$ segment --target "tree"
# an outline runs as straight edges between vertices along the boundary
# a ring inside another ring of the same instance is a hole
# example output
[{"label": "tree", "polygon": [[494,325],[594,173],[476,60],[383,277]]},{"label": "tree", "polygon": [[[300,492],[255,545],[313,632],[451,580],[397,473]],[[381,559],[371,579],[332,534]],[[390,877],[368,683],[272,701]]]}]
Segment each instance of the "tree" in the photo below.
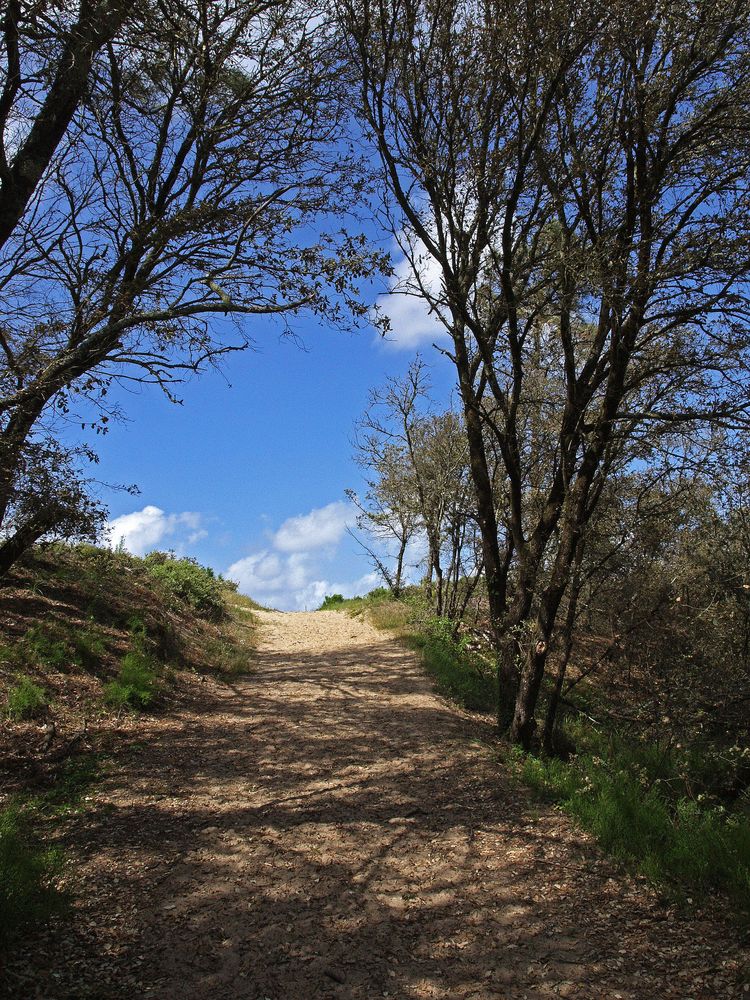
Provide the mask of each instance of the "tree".
[{"label": "tree", "polygon": [[[379,158],[389,200],[383,211],[412,267],[413,287],[424,296],[451,336],[465,422],[498,659],[501,725],[525,748],[535,743],[535,708],[577,554],[611,471],[619,466],[630,444],[666,425],[694,428],[711,422],[734,428],[746,426],[748,405],[750,178],[750,20],[745,3],[700,0],[678,13],[670,3],[616,2],[603,9],[560,1],[540,5],[421,0],[342,0],[339,10],[358,72],[360,116]],[[559,385],[543,429],[545,466],[533,504],[527,486],[539,453],[525,436],[525,413],[534,406],[540,348],[559,374]],[[501,509],[492,483],[491,456],[496,455],[503,481]],[[440,266],[440,287],[425,282],[425,254]]]},{"label": "tree", "polygon": [[[381,263],[360,238],[341,231],[340,220],[363,186],[357,163],[344,147],[338,57],[332,34],[317,8],[297,0],[242,3],[235,0],[151,0],[131,7],[120,29],[95,35],[103,43],[90,56],[85,88],[63,142],[50,154],[0,255],[0,525],[9,545],[31,533],[11,504],[15,483],[52,414],[74,412],[76,396],[103,405],[112,380],[153,383],[172,396],[174,382],[250,342],[245,316],[292,316],[304,308],[327,322],[354,321],[363,313],[355,285]],[[5,93],[14,96],[22,53],[13,44],[16,21],[6,19]],[[55,82],[33,74],[39,55],[32,46],[25,57],[41,111],[53,102]],[[60,73],[76,32],[61,40]]]},{"label": "tree", "polygon": [[82,0],[75,15],[67,6],[46,2],[24,3],[19,0],[8,0],[2,24],[3,58],[0,99],[0,249],[4,246],[15,230],[67,131],[89,88],[94,60],[103,47],[113,39],[127,18],[140,5],[119,0]]},{"label": "tree", "polygon": [[348,494],[360,511],[359,526],[367,528],[377,538],[395,540],[397,548],[395,573],[391,573],[383,559],[370,549],[370,555],[389,586],[398,596],[403,582],[404,558],[408,543],[420,534],[427,544],[427,592],[434,600],[435,614],[458,616],[467,603],[477,582],[473,528],[473,507],[467,497],[468,473],[465,436],[460,418],[452,409],[442,413],[429,413],[429,384],[425,363],[417,357],[403,378],[390,378],[384,388],[372,390],[367,411],[358,425],[356,449],[358,463],[368,472],[368,492],[361,501],[352,491]]}]

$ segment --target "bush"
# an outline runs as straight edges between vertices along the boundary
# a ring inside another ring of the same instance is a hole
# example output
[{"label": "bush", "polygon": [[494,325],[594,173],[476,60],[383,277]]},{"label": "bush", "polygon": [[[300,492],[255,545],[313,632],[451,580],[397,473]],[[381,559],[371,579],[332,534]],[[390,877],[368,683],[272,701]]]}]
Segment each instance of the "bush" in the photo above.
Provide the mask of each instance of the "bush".
[{"label": "bush", "polygon": [[66,643],[60,638],[51,634],[41,626],[37,625],[29,629],[24,637],[23,642],[32,660],[40,665],[59,671],[65,670],[70,665],[71,655]]},{"label": "bush", "polygon": [[338,606],[342,605],[344,601],[343,595],[337,593],[330,595],[326,595],[319,609],[320,610],[329,610],[334,609]]},{"label": "bush", "polygon": [[132,651],[124,656],[119,669],[117,678],[105,686],[104,692],[105,702],[118,709],[128,707],[138,709],[143,709],[149,706],[157,696],[159,691],[159,681],[157,665],[153,658],[141,651]]},{"label": "bush", "polygon": [[455,623],[448,618],[432,617],[425,622],[422,631],[416,638],[416,644],[421,650],[426,669],[436,680],[438,689],[471,711],[493,711],[497,704],[497,682],[494,668],[487,661],[468,651],[466,640],[455,635]]},{"label": "bush", "polygon": [[626,744],[615,735],[605,737],[579,727],[575,741],[588,748],[569,764],[555,759],[524,758],[520,769],[526,782],[546,797],[558,802],[614,856],[636,867],[672,896],[707,896],[718,890],[727,893],[740,909],[750,914],[750,818],[739,809],[733,813],[701,793],[694,798],[686,793],[694,782],[684,772],[685,761],[652,744]]},{"label": "bush", "polygon": [[76,664],[87,670],[93,670],[100,665],[106,653],[105,641],[99,631],[92,625],[83,630],[70,626],[66,628],[35,625],[29,629],[20,641],[11,646],[5,647],[0,654],[6,663],[19,668],[34,666],[65,673],[71,665]]},{"label": "bush", "polygon": [[4,947],[25,928],[34,923],[42,922],[61,908],[65,901],[64,897],[54,888],[53,879],[60,871],[62,859],[59,851],[42,847],[30,836],[20,810],[15,806],[9,806],[0,812],[0,947]]},{"label": "bush", "polygon": [[24,676],[19,678],[17,683],[9,690],[6,711],[9,717],[17,720],[33,718],[43,712],[49,704],[49,699],[44,689],[29,678]]},{"label": "bush", "polygon": [[151,553],[145,560],[148,572],[162,583],[170,593],[191,607],[198,615],[213,620],[221,619],[225,615],[224,588],[225,584],[210,568],[202,566],[190,558],[177,559],[166,553]]}]

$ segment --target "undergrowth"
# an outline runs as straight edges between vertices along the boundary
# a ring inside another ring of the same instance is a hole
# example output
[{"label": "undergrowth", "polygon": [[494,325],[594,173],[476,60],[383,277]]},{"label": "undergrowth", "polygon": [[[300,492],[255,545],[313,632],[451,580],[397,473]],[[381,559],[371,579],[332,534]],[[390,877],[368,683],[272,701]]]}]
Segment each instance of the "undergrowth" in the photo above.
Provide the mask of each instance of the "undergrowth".
[{"label": "undergrowth", "polygon": [[176,558],[170,553],[154,552],[145,557],[145,564],[149,573],[163,585],[167,591],[179,600],[189,605],[196,614],[211,620],[220,620],[226,614],[225,599],[225,590],[232,585],[216,576],[210,568],[201,565],[192,558]]},{"label": "undergrowth", "polygon": [[48,707],[49,698],[44,688],[25,676],[20,676],[15,684],[9,690],[7,696],[6,713],[9,718],[15,720],[31,719],[40,714]]},{"label": "undergrowth", "polygon": [[[507,746],[501,755],[504,765],[542,798],[559,804],[581,827],[591,832],[606,852],[649,878],[670,899],[693,902],[721,892],[731,901],[737,913],[750,920],[750,794],[746,779],[750,764],[746,749],[701,745],[663,746],[581,720],[569,724],[569,734],[578,751],[569,761],[528,755]],[[434,679],[438,690],[468,709],[495,713],[497,706],[497,682],[493,659],[474,650],[453,621],[431,615],[425,602],[413,593],[397,602],[382,588],[365,597],[344,600],[333,594],[323,606],[378,620],[398,632],[421,654],[426,670]]]},{"label": "undergrowth", "polygon": [[509,758],[517,774],[539,795],[558,804],[583,827],[592,833],[605,851],[644,874],[670,898],[690,902],[723,892],[745,918],[750,918],[750,800],[747,791],[731,799],[717,795],[725,776],[718,773],[725,765],[718,763],[712,775],[706,761],[723,759],[707,747],[702,754],[625,739],[614,733],[601,732],[588,725],[574,725],[574,738],[580,751],[568,763],[552,758],[524,756],[513,751]]},{"label": "undergrowth", "polygon": [[125,708],[146,709],[156,698],[160,689],[159,665],[153,657],[140,650],[133,650],[125,655],[120,663],[117,676],[104,687],[104,698],[106,703],[117,709]]},{"label": "undergrowth", "polygon": [[400,599],[395,599],[387,588],[379,587],[365,595],[344,599],[340,593],[326,596],[319,610],[341,610],[355,617],[365,616],[369,622],[377,628],[390,630],[404,634],[413,632],[413,624],[418,608],[422,607],[423,602],[419,588],[408,588]]},{"label": "undergrowth", "polygon": [[59,880],[65,869],[65,857],[61,849],[44,842],[42,832],[60,820],[84,808],[86,794],[101,773],[101,760],[93,754],[68,759],[65,763],[51,788],[39,795],[17,795],[0,810],[0,951],[4,950],[28,928],[46,921],[51,917],[64,911],[69,903],[69,893],[60,887]]},{"label": "undergrowth", "polygon": [[497,683],[494,667],[487,659],[469,649],[466,638],[455,634],[455,623],[446,618],[432,617],[426,619],[419,630],[411,638],[411,643],[420,650],[426,670],[433,677],[440,692],[472,711],[493,711],[497,702]]},{"label": "undergrowth", "polygon": [[15,802],[0,811],[0,949],[4,949],[29,926],[46,920],[65,906],[65,896],[56,889],[55,880],[62,868],[62,855],[59,850],[44,845],[31,831],[30,817]]}]

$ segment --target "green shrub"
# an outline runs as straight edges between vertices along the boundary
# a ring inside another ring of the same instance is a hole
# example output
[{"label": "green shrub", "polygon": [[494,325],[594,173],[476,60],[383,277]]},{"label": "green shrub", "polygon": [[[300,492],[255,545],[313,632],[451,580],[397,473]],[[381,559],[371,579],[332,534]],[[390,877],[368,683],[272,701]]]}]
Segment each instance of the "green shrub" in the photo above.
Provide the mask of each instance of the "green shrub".
[{"label": "green shrub", "polygon": [[615,734],[604,735],[579,726],[575,742],[586,749],[568,764],[556,759],[524,757],[520,769],[525,781],[547,798],[557,801],[615,857],[638,868],[672,897],[708,896],[718,890],[727,893],[739,909],[750,914],[750,817],[739,808],[732,812],[705,794],[694,795],[694,777],[684,769],[691,758],[704,771],[707,765],[692,754],[682,757],[653,744],[625,743]]},{"label": "green shrub", "polygon": [[321,605],[319,610],[327,610],[334,609],[344,603],[344,596],[337,593],[330,595],[326,595]]},{"label": "green shrub", "polygon": [[129,707],[137,709],[143,709],[149,706],[158,695],[159,681],[157,665],[153,658],[139,650],[130,652],[123,657],[119,669],[117,678],[106,685],[104,691],[105,702],[118,709]]},{"label": "green shrub", "polygon": [[127,620],[126,625],[131,635],[138,641],[145,644],[148,638],[148,629],[141,615],[137,614],[132,614]]},{"label": "green shrub", "polygon": [[149,573],[163,584],[170,593],[191,607],[198,615],[216,621],[225,615],[224,589],[224,581],[217,577],[210,568],[202,566],[190,558],[177,559],[166,553],[151,553],[145,561]]},{"label": "green shrub", "polygon": [[479,711],[493,711],[497,703],[497,683],[494,669],[491,664],[468,651],[466,640],[455,636],[454,622],[448,618],[432,617],[425,622],[422,630],[415,639],[415,644],[420,648],[426,669],[436,680],[438,689],[470,710]]},{"label": "green shrub", "polygon": [[43,847],[31,837],[20,809],[15,806],[8,806],[0,812],[0,948],[4,947],[16,936],[31,924],[42,922],[61,908],[66,900],[54,887],[53,880],[61,869],[62,859],[59,851]]},{"label": "green shrub", "polygon": [[23,639],[23,643],[33,662],[54,670],[63,671],[70,665],[71,657],[70,651],[65,641],[57,635],[51,633],[38,624],[28,630]]},{"label": "green shrub", "polygon": [[45,710],[50,702],[45,690],[28,677],[22,676],[10,690],[8,696],[6,711],[9,717],[17,720],[33,718]]}]

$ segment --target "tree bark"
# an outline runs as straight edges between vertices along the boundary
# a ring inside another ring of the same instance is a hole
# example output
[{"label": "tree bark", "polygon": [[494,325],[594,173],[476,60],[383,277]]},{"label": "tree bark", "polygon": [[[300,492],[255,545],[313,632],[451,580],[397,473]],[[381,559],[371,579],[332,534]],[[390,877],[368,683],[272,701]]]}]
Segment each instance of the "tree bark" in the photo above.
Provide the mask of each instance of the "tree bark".
[{"label": "tree bark", "polygon": [[85,94],[95,56],[106,43],[111,40],[124,22],[133,4],[118,0],[92,4],[85,0],[81,5],[81,16],[69,33],[52,83],[27,137],[0,179],[0,249],[4,246],[21,218]]}]

